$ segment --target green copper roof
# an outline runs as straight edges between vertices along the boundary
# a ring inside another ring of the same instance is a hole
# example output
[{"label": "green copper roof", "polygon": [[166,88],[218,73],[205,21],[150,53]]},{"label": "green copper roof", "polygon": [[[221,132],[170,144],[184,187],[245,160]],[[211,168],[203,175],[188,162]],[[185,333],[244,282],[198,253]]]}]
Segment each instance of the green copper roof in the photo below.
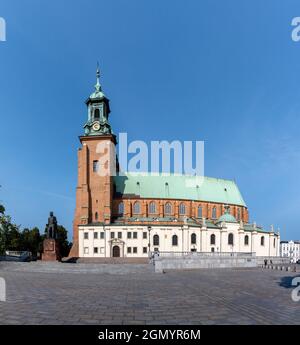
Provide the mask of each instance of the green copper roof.
[{"label": "green copper roof", "polygon": [[232,215],[230,213],[230,208],[227,204],[227,206],[225,206],[225,212],[222,216],[221,215],[217,221],[217,223],[226,222],[237,223],[237,222],[236,218]]},{"label": "green copper roof", "polygon": [[197,176],[177,175],[166,175],[162,174],[158,176],[149,175],[145,176],[127,173],[125,176],[115,176],[114,179],[116,187],[116,193],[135,196],[136,195],[142,198],[157,198],[205,201],[246,206],[237,186],[234,181],[207,177],[201,178]]},{"label": "green copper roof", "polygon": [[100,74],[99,65],[97,65],[96,80],[95,91],[90,95],[89,99],[93,100],[94,99],[103,99],[105,96],[102,90],[102,88],[100,82]]},{"label": "green copper roof", "polygon": [[219,218],[217,221],[217,223],[224,222],[238,223],[237,222],[236,218],[233,215],[226,213],[224,214],[220,217]]}]

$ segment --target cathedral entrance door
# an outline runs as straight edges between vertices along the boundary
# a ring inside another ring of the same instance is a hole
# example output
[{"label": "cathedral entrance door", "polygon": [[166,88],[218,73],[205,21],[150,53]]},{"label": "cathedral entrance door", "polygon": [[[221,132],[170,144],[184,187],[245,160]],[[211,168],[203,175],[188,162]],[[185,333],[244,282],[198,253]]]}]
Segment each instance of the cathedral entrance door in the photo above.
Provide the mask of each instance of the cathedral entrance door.
[{"label": "cathedral entrance door", "polygon": [[113,249],[113,257],[120,257],[120,247],[118,246],[114,246]]}]

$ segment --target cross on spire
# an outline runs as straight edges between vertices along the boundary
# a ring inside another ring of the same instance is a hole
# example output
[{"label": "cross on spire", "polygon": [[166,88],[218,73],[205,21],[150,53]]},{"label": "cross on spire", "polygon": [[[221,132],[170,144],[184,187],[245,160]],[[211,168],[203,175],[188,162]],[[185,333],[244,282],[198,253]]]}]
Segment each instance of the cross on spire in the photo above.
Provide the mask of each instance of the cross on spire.
[{"label": "cross on spire", "polygon": [[100,73],[99,62],[97,62],[96,78],[96,83],[95,88],[97,92],[101,91],[100,77]]}]

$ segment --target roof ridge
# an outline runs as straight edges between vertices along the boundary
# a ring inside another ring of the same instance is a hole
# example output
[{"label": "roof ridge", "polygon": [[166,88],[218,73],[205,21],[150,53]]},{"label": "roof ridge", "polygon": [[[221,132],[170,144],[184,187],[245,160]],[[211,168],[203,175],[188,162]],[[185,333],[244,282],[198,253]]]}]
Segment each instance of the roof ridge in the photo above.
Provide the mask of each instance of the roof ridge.
[{"label": "roof ridge", "polygon": [[200,178],[204,178],[208,179],[224,181],[228,181],[233,182],[236,186],[236,181],[233,179],[227,179],[223,178],[215,177],[204,175],[196,175],[182,174],[170,173],[166,173],[158,172],[160,173],[142,172],[120,172],[121,174],[116,176],[126,176],[130,175],[134,177],[150,177],[148,176],[155,177],[180,177],[195,178],[199,177]]}]

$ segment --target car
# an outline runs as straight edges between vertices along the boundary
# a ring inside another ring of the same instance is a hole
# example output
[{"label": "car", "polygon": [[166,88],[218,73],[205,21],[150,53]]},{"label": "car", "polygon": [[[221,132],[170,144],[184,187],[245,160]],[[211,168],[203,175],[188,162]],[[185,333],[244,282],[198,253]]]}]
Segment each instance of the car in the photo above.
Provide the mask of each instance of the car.
[{"label": "car", "polygon": [[300,264],[300,258],[299,261],[298,259],[296,263],[299,264]]}]

